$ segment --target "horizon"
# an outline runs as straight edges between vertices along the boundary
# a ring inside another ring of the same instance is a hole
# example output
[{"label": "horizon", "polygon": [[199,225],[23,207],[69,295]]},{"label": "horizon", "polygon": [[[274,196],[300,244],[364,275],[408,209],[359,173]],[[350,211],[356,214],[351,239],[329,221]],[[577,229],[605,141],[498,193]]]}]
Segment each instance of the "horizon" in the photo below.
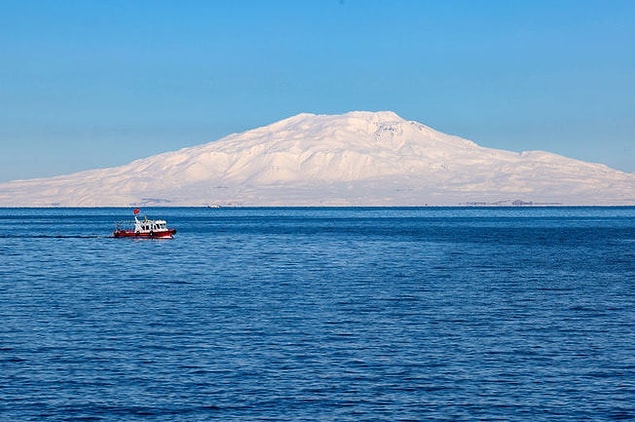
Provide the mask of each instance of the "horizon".
[{"label": "horizon", "polygon": [[635,126],[631,112],[635,107],[635,57],[629,53],[635,34],[635,3],[628,1],[581,1],[509,3],[501,1],[439,3],[424,1],[374,1],[346,0],[266,3],[245,0],[228,3],[199,1],[177,4],[165,1],[109,2],[63,0],[58,2],[8,0],[0,3],[0,49],[3,53],[3,69],[0,73],[0,100],[5,110],[0,117],[0,139],[5,150],[0,161],[0,183],[70,174],[86,170],[117,167],[138,159],[207,143],[303,113],[332,115],[353,111],[391,111],[408,121],[416,121],[441,132],[471,140],[481,146],[515,152],[541,150],[583,161],[602,164],[629,173],[635,173]]}]

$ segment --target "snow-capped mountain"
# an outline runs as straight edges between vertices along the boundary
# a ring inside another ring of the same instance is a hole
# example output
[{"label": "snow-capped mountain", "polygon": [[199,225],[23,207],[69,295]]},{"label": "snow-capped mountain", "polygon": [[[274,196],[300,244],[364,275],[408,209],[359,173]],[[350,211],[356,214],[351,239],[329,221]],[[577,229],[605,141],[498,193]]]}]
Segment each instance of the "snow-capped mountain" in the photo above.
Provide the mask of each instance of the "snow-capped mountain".
[{"label": "snow-capped mountain", "polygon": [[248,206],[271,205],[437,205],[492,204],[635,205],[635,174],[621,172],[603,165],[584,162],[541,151],[517,153],[481,147],[471,141],[444,134],[414,121],[407,121],[392,112],[351,112],[340,115],[300,114],[267,126],[228,136],[216,141],[138,160],[119,167],[86,171],[52,178],[16,181],[0,184],[0,206],[38,206],[241,205]]}]

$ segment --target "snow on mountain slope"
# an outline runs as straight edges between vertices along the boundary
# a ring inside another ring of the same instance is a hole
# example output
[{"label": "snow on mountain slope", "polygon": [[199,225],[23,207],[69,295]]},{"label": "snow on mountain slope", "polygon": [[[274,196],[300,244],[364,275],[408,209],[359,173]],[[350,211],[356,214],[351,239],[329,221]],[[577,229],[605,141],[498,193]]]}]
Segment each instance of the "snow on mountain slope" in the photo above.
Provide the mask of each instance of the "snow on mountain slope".
[{"label": "snow on mountain slope", "polygon": [[471,141],[441,133],[419,123],[405,120],[392,112],[352,112],[340,115],[300,114],[267,126],[228,136],[217,141],[137,160],[120,167],[87,171],[53,178],[18,181],[0,184],[0,206],[88,206],[199,205],[224,204],[252,206],[263,205],[412,205],[511,204],[514,200],[536,204],[595,205],[635,205],[635,175],[614,170],[602,165],[583,162],[540,151],[517,153],[481,147]]}]

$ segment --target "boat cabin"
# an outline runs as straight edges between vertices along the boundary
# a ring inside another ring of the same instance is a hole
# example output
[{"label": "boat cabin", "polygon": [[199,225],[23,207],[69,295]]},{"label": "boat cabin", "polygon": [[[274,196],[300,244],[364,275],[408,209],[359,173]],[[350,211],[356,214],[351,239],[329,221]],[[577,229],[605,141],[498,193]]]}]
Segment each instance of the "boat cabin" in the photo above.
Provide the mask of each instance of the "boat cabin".
[{"label": "boat cabin", "polygon": [[169,229],[167,229],[167,222],[164,220],[151,220],[146,217],[141,221],[135,217],[135,232],[145,233],[161,231],[165,231]]}]

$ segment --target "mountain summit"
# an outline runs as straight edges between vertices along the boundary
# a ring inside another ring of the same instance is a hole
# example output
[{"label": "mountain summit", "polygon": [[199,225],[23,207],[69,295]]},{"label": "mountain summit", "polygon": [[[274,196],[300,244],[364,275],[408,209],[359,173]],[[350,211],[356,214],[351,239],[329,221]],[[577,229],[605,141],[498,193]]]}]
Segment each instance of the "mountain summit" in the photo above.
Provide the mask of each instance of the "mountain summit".
[{"label": "mountain summit", "polygon": [[283,206],[354,205],[391,206],[491,204],[635,205],[635,174],[620,172],[603,165],[584,162],[541,151],[518,153],[481,147],[471,141],[442,133],[414,121],[406,121],[393,112],[351,112],[340,115],[300,114],[263,127],[228,136],[216,141],[138,160],[119,167],[86,171],[52,178],[17,181],[0,184],[0,206],[75,206],[206,205]]}]

